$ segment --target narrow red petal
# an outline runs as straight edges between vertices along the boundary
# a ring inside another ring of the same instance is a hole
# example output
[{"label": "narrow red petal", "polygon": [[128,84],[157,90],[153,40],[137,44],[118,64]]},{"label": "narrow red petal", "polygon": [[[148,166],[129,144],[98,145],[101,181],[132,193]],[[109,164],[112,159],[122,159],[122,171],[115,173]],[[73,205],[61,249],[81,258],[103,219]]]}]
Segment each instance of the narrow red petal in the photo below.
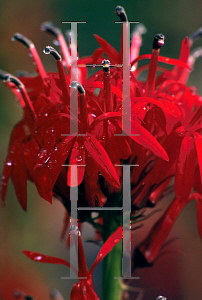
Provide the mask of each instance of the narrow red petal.
[{"label": "narrow red petal", "polygon": [[[77,178],[72,177],[71,174],[71,167],[68,168],[67,177],[67,185],[70,186],[74,187],[80,185],[83,180],[84,175],[85,171],[85,166],[78,166],[81,165],[85,165],[85,149],[79,146],[79,144],[76,140],[72,149],[69,161],[69,165],[77,165],[77,174],[78,174]],[[74,180],[75,178],[75,182]]]},{"label": "narrow red petal", "polygon": [[57,264],[61,264],[69,267],[70,268],[77,274],[77,271],[74,266],[73,266],[68,262],[63,259],[51,256],[46,255],[36,252],[26,250],[22,250],[23,254],[27,256],[29,258],[34,261],[45,263]]},{"label": "narrow red petal", "polygon": [[195,132],[194,135],[195,143],[197,154],[199,166],[201,178],[201,183],[202,181],[202,137],[199,133]]},{"label": "narrow red petal", "polygon": [[20,204],[25,211],[27,210],[27,169],[24,161],[24,157],[23,155],[25,144],[24,146],[23,141],[16,150],[15,153],[15,159],[14,159],[12,171],[11,176],[14,186],[17,198]]},{"label": "narrow red petal", "polygon": [[118,177],[114,167],[106,152],[99,142],[91,134],[87,133],[88,136],[84,142],[84,145],[87,152],[94,164],[109,183],[118,188],[120,188],[119,178]]},{"label": "narrow red petal", "polygon": [[186,200],[189,196],[193,187],[195,170],[196,156],[196,152],[194,144],[194,139],[189,136],[185,136],[182,142],[178,159],[177,167],[175,175],[175,181],[174,185],[176,198],[180,201],[185,202]]},{"label": "narrow red petal", "polygon": [[47,188],[51,190],[52,190],[57,179],[59,175],[63,165],[69,154],[72,147],[73,141],[75,138],[75,136],[73,135],[71,136],[66,138],[57,145],[54,150],[48,162],[47,167]]},{"label": "narrow red petal", "polygon": [[111,46],[108,42],[99,36],[95,34],[94,35],[97,41],[106,54],[109,58],[112,64],[116,64],[121,63],[121,59],[120,55],[115,48]]},{"label": "narrow red petal", "polygon": [[[152,134],[139,124],[136,122],[132,120],[132,128],[131,133],[134,134],[139,134],[139,136],[130,136],[131,140],[132,139],[139,144],[143,146],[152,152],[156,155],[164,159],[164,160],[169,161],[168,155],[164,149],[159,143],[152,135]],[[121,127],[121,122],[119,122],[119,126]]]},{"label": "narrow red petal", "polygon": [[120,227],[117,228],[106,241],[103,245],[98,254],[96,259],[90,269],[89,274],[92,274],[94,269],[103,258],[120,242],[122,238],[122,234],[123,230],[121,225]]}]

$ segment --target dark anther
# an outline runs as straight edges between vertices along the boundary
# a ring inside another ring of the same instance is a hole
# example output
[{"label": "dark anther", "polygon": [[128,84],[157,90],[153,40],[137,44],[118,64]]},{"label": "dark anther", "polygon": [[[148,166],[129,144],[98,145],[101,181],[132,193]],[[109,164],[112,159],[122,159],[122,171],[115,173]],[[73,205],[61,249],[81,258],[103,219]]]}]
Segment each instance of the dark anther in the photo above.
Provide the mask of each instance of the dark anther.
[{"label": "dark anther", "polygon": [[11,82],[15,84],[18,88],[21,88],[23,85],[21,81],[16,77],[12,75],[8,74],[10,75],[6,75],[3,80],[5,82]]},{"label": "dark anther", "polygon": [[60,60],[61,58],[60,54],[52,47],[50,46],[46,46],[46,48],[42,51],[46,54],[52,54],[53,56],[56,60]]},{"label": "dark anther", "polygon": [[24,296],[24,299],[27,300],[36,300],[31,296],[28,295]]},{"label": "dark anther", "polygon": [[10,74],[2,70],[0,70],[0,80],[5,80],[5,77],[9,76]]},{"label": "dark anther", "polygon": [[195,42],[198,38],[202,37],[202,27],[198,29],[189,36],[188,39],[191,43]]},{"label": "dark anther", "polygon": [[105,60],[102,61],[103,69],[103,71],[108,72],[110,69],[110,61],[105,59]]},{"label": "dark anther", "polygon": [[162,47],[164,44],[164,38],[165,38],[163,34],[156,34],[154,38],[153,45],[153,49],[159,50],[158,49]]},{"label": "dark anther", "polygon": [[123,7],[119,6],[117,6],[115,12],[122,22],[127,22],[127,16]]},{"label": "dark anther", "polygon": [[53,23],[49,22],[44,22],[41,26],[41,30],[44,31],[48,32],[49,33],[55,37],[57,38],[58,36],[61,32],[58,28],[54,27]]},{"label": "dark anther", "polygon": [[15,40],[20,42],[25,46],[28,48],[32,47],[30,46],[33,45],[33,42],[23,35],[19,33],[17,33],[12,37],[12,41],[16,41]]},{"label": "dark anther", "polygon": [[71,88],[76,88],[80,94],[84,94],[85,92],[85,91],[82,85],[80,85],[82,84],[77,81],[72,81],[70,85]]}]

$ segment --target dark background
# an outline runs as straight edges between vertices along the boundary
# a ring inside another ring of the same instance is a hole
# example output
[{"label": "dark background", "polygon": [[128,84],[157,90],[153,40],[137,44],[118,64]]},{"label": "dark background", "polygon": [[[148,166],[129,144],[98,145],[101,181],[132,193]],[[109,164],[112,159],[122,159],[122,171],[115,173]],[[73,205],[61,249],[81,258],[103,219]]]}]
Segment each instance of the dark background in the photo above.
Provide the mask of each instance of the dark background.
[{"label": "dark background", "polygon": [[[33,1],[27,0],[0,0],[0,68],[14,74],[19,70],[34,71],[34,67],[26,49],[18,43],[11,40],[12,35],[17,32],[22,33],[34,42],[47,71],[56,71],[55,61],[41,51],[48,45],[52,45],[52,37],[40,31],[40,24],[45,21],[52,21],[65,32],[70,26],[66,24],[61,24],[61,21],[87,21],[86,25],[81,23],[78,28],[78,49],[80,57],[91,54],[99,46],[93,36],[94,32],[104,38],[119,51],[120,39],[120,25],[113,22],[119,20],[114,12],[117,5],[123,5],[130,21],[139,21],[146,26],[147,32],[143,37],[142,54],[151,52],[153,37],[156,33],[162,33],[166,36],[165,44],[160,55],[176,58],[179,56],[180,46],[183,38],[201,26],[201,14],[202,4],[200,0],[155,0],[121,1],[91,0],[81,1],[37,0]],[[6,201],[6,208],[0,208],[0,300],[12,299],[11,295],[14,288],[18,288],[31,294],[38,300],[49,299],[49,291],[56,286],[67,300],[69,296],[73,282],[69,280],[61,280],[60,276],[68,276],[68,271],[66,267],[62,266],[37,264],[29,260],[21,254],[21,250],[31,250],[57,256],[68,260],[68,254],[64,243],[59,242],[59,237],[64,211],[62,206],[57,200],[51,205],[37,195],[36,188],[28,182],[28,213],[23,212],[17,201],[12,184],[9,185]],[[160,293],[170,300],[186,300],[202,298],[202,244],[197,231],[195,202],[186,207],[177,221],[169,237],[181,235],[181,239],[174,242],[171,248],[181,249],[186,253],[186,257],[176,253],[171,253],[159,259],[153,268],[136,272],[142,279],[133,284],[137,286],[150,287],[145,294],[145,300],[155,299]],[[0,158],[1,170],[5,160],[11,131],[14,125],[20,120],[22,113],[11,92],[1,83],[0,88]],[[199,58],[187,84],[196,86],[200,94],[202,94],[201,76],[202,72],[202,59]],[[98,252],[99,248],[85,243],[86,256],[90,267]],[[101,298],[101,266],[96,268],[95,290]],[[93,232],[87,226],[84,231],[83,238],[93,236]],[[133,233],[133,241],[138,240],[139,231]],[[130,297],[134,300],[137,294],[130,293]],[[155,220],[151,218],[146,228]],[[146,231],[142,230],[140,235],[145,235]],[[198,41],[195,46],[199,46],[202,41]]]}]

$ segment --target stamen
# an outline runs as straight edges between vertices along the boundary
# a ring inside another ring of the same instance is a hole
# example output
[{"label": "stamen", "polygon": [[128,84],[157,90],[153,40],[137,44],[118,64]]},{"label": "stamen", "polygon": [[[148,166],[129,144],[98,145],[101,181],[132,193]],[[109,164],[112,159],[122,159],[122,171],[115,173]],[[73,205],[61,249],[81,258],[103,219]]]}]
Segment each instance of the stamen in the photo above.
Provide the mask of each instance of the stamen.
[{"label": "stamen", "polygon": [[[197,59],[202,56],[202,47],[199,47],[195,49],[190,53],[190,55],[188,59],[188,64],[189,66],[192,70],[192,72]],[[189,70],[185,68],[184,68],[180,75],[180,78],[177,80],[183,84],[187,84],[186,83],[188,80],[190,74],[190,70]]]},{"label": "stamen", "polygon": [[0,80],[1,80],[11,89],[15,96],[18,100],[20,104],[20,105],[23,109],[25,107],[25,103],[19,90],[20,89],[16,89],[16,86],[11,82],[5,82],[5,79],[6,77],[12,75],[2,70],[0,70]]},{"label": "stamen", "polygon": [[[140,46],[141,48],[142,42],[142,35],[146,33],[146,27],[142,24],[137,24],[135,27],[135,28],[132,35],[131,48],[131,62],[139,56]],[[136,64],[132,66],[131,71],[133,71],[137,69],[137,64],[139,63],[136,63]]]},{"label": "stamen", "polygon": [[103,60],[102,65],[103,63],[103,70],[104,86],[104,90],[105,108],[105,112],[109,112],[112,111],[113,107],[112,97],[111,86],[110,68],[110,61],[108,60]]},{"label": "stamen", "polygon": [[[123,7],[119,6],[117,6],[115,12],[119,18],[120,18],[121,22],[127,22],[128,20],[127,21],[127,16]],[[123,27],[124,25],[122,24],[121,38],[120,49],[120,56],[123,57]],[[125,30],[124,35],[127,36],[125,35],[129,33],[125,33],[127,32],[127,28],[125,26]],[[126,39],[127,41],[127,38]]]},{"label": "stamen", "polygon": [[161,46],[165,45],[164,44],[164,35],[162,34],[158,34],[154,36],[153,47],[152,54],[149,66],[149,68],[146,85],[145,96],[150,97],[152,98],[155,87],[156,76],[158,63],[158,58]]},{"label": "stamen", "polygon": [[73,88],[77,89],[80,95],[80,114],[81,130],[81,134],[85,134],[87,132],[89,124],[88,123],[88,118],[87,109],[86,100],[85,91],[82,85],[77,81],[72,81],[70,85],[71,88]]},{"label": "stamen", "polygon": [[21,81],[16,77],[12,75],[8,75],[4,77],[4,82],[10,82],[14,84],[20,91],[23,99],[28,109],[31,116],[35,119],[37,118],[34,108],[30,99],[28,95],[25,87]]},{"label": "stamen", "polygon": [[65,62],[68,70],[69,71],[71,61],[70,56],[69,50],[63,35],[61,32],[61,30],[53,26],[54,25],[50,22],[46,22],[42,24],[41,29],[43,31],[45,31],[49,33],[55,37],[58,41],[60,45],[61,49],[64,59]]},{"label": "stamen", "polygon": [[117,6],[115,12],[122,22],[127,22],[127,16],[123,7],[119,6]]},{"label": "stamen", "polygon": [[53,47],[49,46],[48,46],[42,51],[46,54],[51,54],[55,58],[57,62],[57,66],[59,77],[60,79],[62,92],[63,96],[63,100],[65,104],[69,107],[69,101],[70,97],[69,96],[69,92],[67,86],[66,76],[62,61],[62,59],[60,55]]},{"label": "stamen", "polygon": [[188,37],[189,44],[190,48],[196,40],[201,37],[202,37],[202,27],[198,29],[194,32]]},{"label": "stamen", "polygon": [[16,33],[12,38],[13,41],[15,41],[15,40],[20,42],[29,49],[32,56],[35,62],[40,75],[44,85],[47,86],[47,81],[46,83],[47,75],[47,74],[44,68],[37,51],[33,42],[23,35],[19,33]]}]

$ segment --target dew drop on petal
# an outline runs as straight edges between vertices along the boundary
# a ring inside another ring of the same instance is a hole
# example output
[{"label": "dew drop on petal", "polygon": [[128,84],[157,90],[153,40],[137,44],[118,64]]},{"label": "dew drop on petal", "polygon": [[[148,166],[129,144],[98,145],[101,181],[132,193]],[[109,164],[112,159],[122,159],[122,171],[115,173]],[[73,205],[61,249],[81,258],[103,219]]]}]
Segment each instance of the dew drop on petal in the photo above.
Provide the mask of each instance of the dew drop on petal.
[{"label": "dew drop on petal", "polygon": [[34,260],[41,260],[42,258],[43,257],[39,255],[39,256],[34,257]]},{"label": "dew drop on petal", "polygon": [[82,161],[82,156],[78,155],[76,158],[77,161]]},{"label": "dew drop on petal", "polygon": [[12,164],[12,162],[11,161],[7,161],[6,164],[6,165],[11,166]]},{"label": "dew drop on petal", "polygon": [[115,244],[119,242],[119,239],[114,239],[114,242]]}]

